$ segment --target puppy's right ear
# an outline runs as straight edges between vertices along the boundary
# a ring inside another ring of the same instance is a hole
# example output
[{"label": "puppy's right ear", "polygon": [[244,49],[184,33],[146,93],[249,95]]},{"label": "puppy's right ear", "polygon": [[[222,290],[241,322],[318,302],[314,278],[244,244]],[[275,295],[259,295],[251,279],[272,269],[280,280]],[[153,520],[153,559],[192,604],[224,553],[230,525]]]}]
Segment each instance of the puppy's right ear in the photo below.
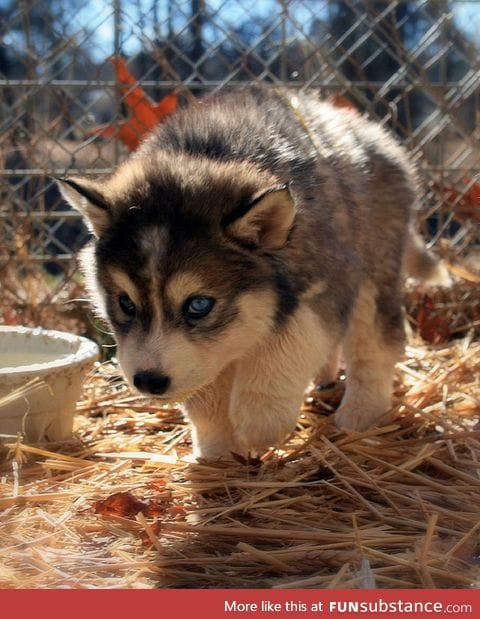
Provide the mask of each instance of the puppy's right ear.
[{"label": "puppy's right ear", "polygon": [[111,225],[111,211],[108,203],[101,191],[99,183],[89,179],[77,177],[56,179],[55,180],[63,197],[70,205],[81,213],[84,217],[90,230],[98,237]]}]

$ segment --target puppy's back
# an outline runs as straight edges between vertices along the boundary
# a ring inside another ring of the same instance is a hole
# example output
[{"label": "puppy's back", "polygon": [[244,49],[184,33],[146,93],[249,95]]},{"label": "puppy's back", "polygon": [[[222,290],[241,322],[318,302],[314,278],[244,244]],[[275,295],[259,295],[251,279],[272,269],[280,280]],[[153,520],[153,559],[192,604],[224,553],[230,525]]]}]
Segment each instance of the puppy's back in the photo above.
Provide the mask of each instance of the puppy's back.
[{"label": "puppy's back", "polygon": [[377,282],[397,281],[397,267],[402,261],[408,227],[416,197],[417,184],[415,172],[404,150],[386,130],[352,110],[337,108],[310,95],[260,87],[252,87],[205,98],[167,119],[143,145],[137,156],[149,158],[155,150],[190,157],[201,165],[201,161],[247,161],[277,178],[280,183],[289,183],[298,207],[296,222],[288,244],[278,253],[288,271],[295,272],[298,283],[316,278],[320,264],[328,281],[338,281],[340,277],[347,288],[354,288],[362,273],[368,273]]}]

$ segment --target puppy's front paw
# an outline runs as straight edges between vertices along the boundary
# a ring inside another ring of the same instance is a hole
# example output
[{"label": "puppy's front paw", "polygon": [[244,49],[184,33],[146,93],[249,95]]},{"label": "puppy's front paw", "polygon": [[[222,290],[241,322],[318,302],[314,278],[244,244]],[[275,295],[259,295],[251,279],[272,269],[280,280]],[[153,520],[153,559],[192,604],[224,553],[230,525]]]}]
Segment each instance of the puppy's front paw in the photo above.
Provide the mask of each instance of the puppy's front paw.
[{"label": "puppy's front paw", "polygon": [[233,438],[231,429],[229,436],[225,433],[216,433],[213,427],[206,429],[193,426],[192,431],[193,453],[194,457],[211,460],[232,460],[232,453],[240,453],[241,449],[238,443]]},{"label": "puppy's front paw", "polygon": [[354,404],[344,403],[338,408],[334,416],[336,425],[339,429],[352,430],[362,432],[374,427],[377,423],[388,411],[388,406],[363,406],[359,404]]},{"label": "puppy's front paw", "polygon": [[218,461],[219,460],[225,461],[234,459],[233,453],[237,453],[240,451],[239,447],[235,445],[235,447],[228,445],[194,445],[193,450],[193,456],[195,459],[214,460]]},{"label": "puppy's front paw", "polygon": [[269,398],[268,402],[263,402],[260,397],[256,402],[250,401],[248,406],[242,406],[231,415],[236,439],[241,448],[242,453],[251,451],[260,452],[270,447],[277,445],[283,441],[287,435],[295,429],[300,404],[281,401],[277,401],[273,398]]}]

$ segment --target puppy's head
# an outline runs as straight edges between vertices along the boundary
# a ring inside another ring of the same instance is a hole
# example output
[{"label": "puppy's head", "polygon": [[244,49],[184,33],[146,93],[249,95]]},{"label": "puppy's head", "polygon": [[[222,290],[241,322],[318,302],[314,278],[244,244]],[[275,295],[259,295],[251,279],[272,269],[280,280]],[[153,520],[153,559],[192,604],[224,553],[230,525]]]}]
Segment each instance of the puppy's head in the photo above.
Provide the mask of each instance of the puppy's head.
[{"label": "puppy's head", "polygon": [[229,363],[245,355],[271,332],[279,315],[280,306],[295,305],[294,295],[285,285],[278,272],[279,257],[288,240],[295,216],[295,207],[289,188],[270,175],[247,163],[223,163],[158,153],[155,157],[130,159],[104,181],[76,178],[58,181],[63,196],[83,214],[95,238],[83,253],[82,261],[90,292],[99,311],[112,325],[118,344],[118,358],[128,381],[141,391],[158,395],[170,400],[178,400],[212,382]]}]

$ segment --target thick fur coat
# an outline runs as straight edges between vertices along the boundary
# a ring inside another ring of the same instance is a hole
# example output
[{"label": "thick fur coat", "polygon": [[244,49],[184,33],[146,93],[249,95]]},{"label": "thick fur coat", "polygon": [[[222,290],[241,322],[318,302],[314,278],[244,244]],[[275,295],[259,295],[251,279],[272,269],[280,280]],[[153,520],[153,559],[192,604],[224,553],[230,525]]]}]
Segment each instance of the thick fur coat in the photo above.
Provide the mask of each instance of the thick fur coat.
[{"label": "thick fur coat", "polygon": [[96,237],[82,256],[93,300],[116,334],[120,364],[129,382],[142,391],[167,400],[182,401],[193,424],[194,454],[214,458],[261,449],[280,442],[294,427],[305,389],[315,374],[325,381],[335,379],[341,347],[347,366],[347,391],[335,416],[338,426],[361,430],[375,424],[390,408],[394,365],[402,353],[404,336],[400,296],[405,264],[414,274],[444,276],[411,227],[418,180],[405,152],[385,130],[355,112],[334,107],[311,96],[259,87],[208,97],[172,116],[125,162],[107,179],[70,178],[59,182],[64,197],[84,214]]}]

